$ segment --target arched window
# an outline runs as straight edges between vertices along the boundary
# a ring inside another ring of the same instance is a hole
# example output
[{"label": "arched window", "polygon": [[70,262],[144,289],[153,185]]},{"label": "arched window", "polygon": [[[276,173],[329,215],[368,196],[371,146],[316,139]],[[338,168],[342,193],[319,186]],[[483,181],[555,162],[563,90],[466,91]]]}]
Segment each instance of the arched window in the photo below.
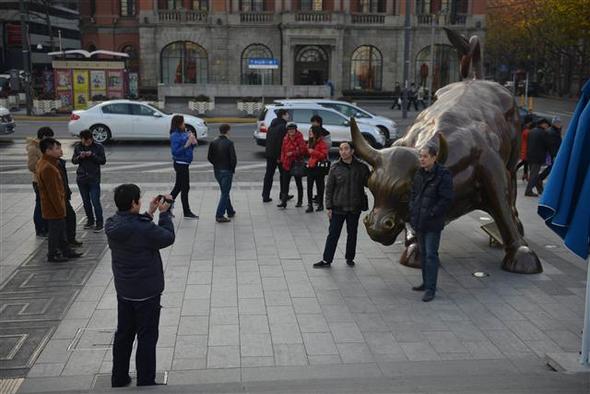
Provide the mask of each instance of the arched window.
[{"label": "arched window", "polygon": [[208,69],[208,56],[206,50],[194,42],[186,41],[178,41],[168,45],[161,51],[161,82],[165,84],[186,83],[195,83],[202,84],[207,83]]},{"label": "arched window", "polygon": [[386,7],[385,0],[359,0],[359,12],[366,13],[381,13],[386,12]]},{"label": "arched window", "polygon": [[265,11],[264,6],[264,0],[240,0],[240,11],[245,12],[261,12]]},{"label": "arched window", "polygon": [[133,46],[131,45],[125,45],[120,51],[129,55],[129,57],[127,60],[127,66],[130,71],[132,71],[137,72],[139,69],[139,65],[137,52]]},{"label": "arched window", "polygon": [[249,59],[258,58],[273,58],[272,51],[264,45],[260,44],[252,44],[244,49],[241,56],[241,83],[245,85],[260,85],[262,84],[267,85],[274,84],[275,76],[278,71],[270,69],[250,69],[248,66]]},{"label": "arched window", "polygon": [[352,89],[369,90],[381,90],[382,86],[382,78],[383,62],[381,53],[375,46],[360,46],[353,52],[351,60],[351,80],[350,84]]},{"label": "arched window", "polygon": [[416,82],[420,85],[428,87],[430,78],[433,78],[433,93],[448,84],[459,80],[459,69],[458,56],[456,50],[452,47],[448,45],[436,44],[434,54],[432,58],[432,70],[430,70],[431,54],[431,50],[430,46],[425,47],[417,53],[415,64],[415,70]]},{"label": "arched window", "polygon": [[136,12],[136,7],[135,0],[120,0],[120,15],[124,17],[133,16],[135,16]]},{"label": "arched window", "polygon": [[322,11],[323,9],[323,0],[300,0],[300,11]]}]

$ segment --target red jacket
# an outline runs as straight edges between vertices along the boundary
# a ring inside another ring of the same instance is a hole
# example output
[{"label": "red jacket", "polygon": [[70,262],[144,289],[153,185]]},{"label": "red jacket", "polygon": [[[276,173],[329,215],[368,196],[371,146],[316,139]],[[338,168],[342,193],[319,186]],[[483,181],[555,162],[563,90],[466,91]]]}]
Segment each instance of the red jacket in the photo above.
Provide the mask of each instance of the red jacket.
[{"label": "red jacket", "polygon": [[528,160],[527,159],[527,157],[528,137],[529,129],[525,128],[522,130],[521,139],[521,144],[520,159],[524,161]]},{"label": "red jacket", "polygon": [[[282,166],[285,171],[290,171],[293,162],[297,160],[303,160],[307,153],[308,149],[301,132],[297,131],[292,138],[288,133],[284,136],[281,152],[281,156],[280,160]],[[293,153],[292,155],[288,155],[289,151]]]},{"label": "red jacket", "polygon": [[328,156],[328,149],[327,145],[322,137],[315,145],[311,150],[311,152],[308,151],[310,157],[308,163],[308,168],[315,168],[318,162],[326,160]]}]

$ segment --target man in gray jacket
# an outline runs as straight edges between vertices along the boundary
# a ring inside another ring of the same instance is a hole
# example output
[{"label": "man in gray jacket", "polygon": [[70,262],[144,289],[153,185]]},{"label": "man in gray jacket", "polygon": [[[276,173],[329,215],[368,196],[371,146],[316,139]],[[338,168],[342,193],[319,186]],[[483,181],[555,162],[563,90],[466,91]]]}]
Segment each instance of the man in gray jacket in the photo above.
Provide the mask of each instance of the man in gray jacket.
[{"label": "man in gray jacket", "polygon": [[361,211],[368,209],[368,202],[364,189],[367,184],[370,173],[369,167],[354,156],[354,145],[350,142],[342,142],[339,147],[340,159],[331,167],[328,177],[325,195],[325,205],[330,222],[329,233],[326,242],[322,260],[314,264],[314,268],[329,268],[332,262],[344,222],[347,224],[346,262],[350,267],[355,265],[354,259],[356,250],[358,224]]}]

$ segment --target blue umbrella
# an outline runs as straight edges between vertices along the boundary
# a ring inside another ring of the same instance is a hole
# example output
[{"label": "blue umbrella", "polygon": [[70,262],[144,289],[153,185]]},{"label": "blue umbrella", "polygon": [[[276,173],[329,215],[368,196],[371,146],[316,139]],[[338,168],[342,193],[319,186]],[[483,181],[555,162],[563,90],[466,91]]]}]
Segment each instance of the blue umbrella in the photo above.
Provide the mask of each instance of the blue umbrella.
[{"label": "blue umbrella", "polygon": [[[539,201],[538,214],[545,220],[546,224],[564,240],[564,244],[572,251],[583,259],[587,259],[589,254],[590,238],[590,80],[584,86],[574,114],[558,153],[545,189]],[[586,297],[586,308],[582,346],[582,355],[581,362],[586,365],[590,364],[590,288],[590,268],[588,274]]]}]

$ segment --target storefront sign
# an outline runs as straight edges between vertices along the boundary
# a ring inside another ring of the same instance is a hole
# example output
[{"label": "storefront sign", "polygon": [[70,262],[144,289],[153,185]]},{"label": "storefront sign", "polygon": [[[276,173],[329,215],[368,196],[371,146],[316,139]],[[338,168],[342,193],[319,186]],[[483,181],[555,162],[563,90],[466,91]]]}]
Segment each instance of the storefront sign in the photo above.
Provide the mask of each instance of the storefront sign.
[{"label": "storefront sign", "polygon": [[116,61],[92,61],[70,60],[56,60],[52,62],[53,69],[91,69],[114,70],[121,70],[125,68],[124,62]]}]

